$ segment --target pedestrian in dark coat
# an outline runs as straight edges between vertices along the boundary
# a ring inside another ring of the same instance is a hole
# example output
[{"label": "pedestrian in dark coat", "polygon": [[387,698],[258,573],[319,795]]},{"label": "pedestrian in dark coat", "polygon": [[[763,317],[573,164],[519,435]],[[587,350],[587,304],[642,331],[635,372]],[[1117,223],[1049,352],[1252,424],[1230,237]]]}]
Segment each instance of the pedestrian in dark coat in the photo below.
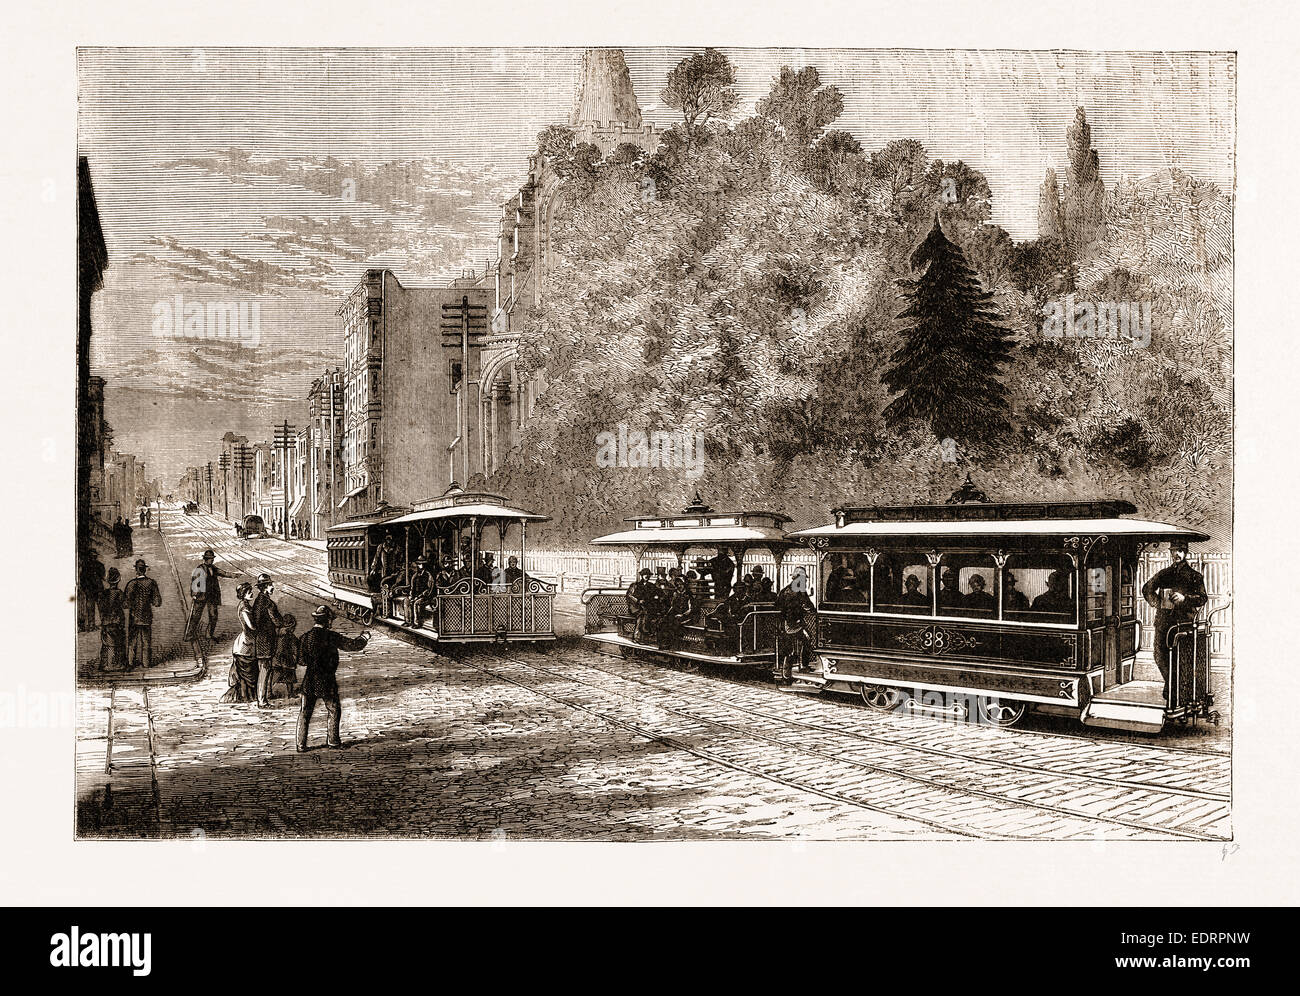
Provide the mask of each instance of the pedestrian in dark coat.
[{"label": "pedestrian in dark coat", "polygon": [[339,663],[339,651],[360,651],[366,647],[371,634],[364,632],[354,639],[331,630],[334,613],[328,606],[321,605],[313,613],[314,626],[303,637],[300,643],[300,655],[305,671],[301,688],[301,706],[296,728],[296,747],[299,752],[305,751],[310,721],[317,701],[323,702],[327,711],[328,723],[326,746],[337,749],[343,746],[340,736],[341,706],[336,674]]},{"label": "pedestrian in dark coat", "polygon": [[1143,585],[1142,595],[1156,610],[1154,623],[1153,646],[1154,659],[1165,686],[1167,697],[1171,650],[1168,644],[1169,633],[1177,626],[1195,621],[1198,610],[1208,602],[1203,576],[1186,562],[1188,548],[1185,542],[1173,542],[1171,546],[1172,564],[1157,573]]},{"label": "pedestrian in dark coat", "polygon": [[258,591],[253,603],[252,612],[255,631],[255,655],[259,665],[257,703],[259,707],[270,707],[268,697],[270,673],[278,635],[283,625],[283,619],[276,604],[271,597],[274,592],[274,583],[270,576],[264,573],[259,575],[256,584]]},{"label": "pedestrian in dark coat", "polygon": [[129,661],[131,666],[152,667],[152,633],[153,609],[161,606],[162,602],[160,591],[155,581],[147,575],[148,564],[142,559],[136,559],[135,564],[136,576],[127,582],[123,592],[127,611],[127,638],[129,646]]},{"label": "pedestrian in dark coat", "polygon": [[203,553],[201,563],[192,571],[191,582],[192,610],[187,624],[184,639],[190,641],[197,640],[205,611],[208,618],[207,632],[209,641],[215,641],[219,610],[222,603],[222,596],[219,578],[231,578],[236,577],[215,566],[215,553],[209,549]]}]

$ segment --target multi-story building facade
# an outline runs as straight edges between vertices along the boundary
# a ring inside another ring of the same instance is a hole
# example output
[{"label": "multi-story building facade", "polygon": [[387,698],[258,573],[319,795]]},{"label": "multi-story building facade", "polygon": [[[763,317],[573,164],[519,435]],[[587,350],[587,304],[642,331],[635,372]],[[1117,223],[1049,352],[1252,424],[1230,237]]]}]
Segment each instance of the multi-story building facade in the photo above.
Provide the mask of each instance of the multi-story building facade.
[{"label": "multi-story building facade", "polygon": [[308,415],[309,443],[306,473],[307,504],[311,511],[310,536],[323,537],[327,528],[334,523],[339,513],[334,499],[344,479],[343,458],[344,423],[344,374],[340,368],[326,372],[314,381],[308,395]]},{"label": "multi-story building facade", "polygon": [[[453,480],[461,484],[483,471],[480,401],[482,343],[492,308],[492,294],[481,278],[461,281],[455,287],[405,287],[390,270],[368,269],[340,308],[345,347],[343,438],[344,491],[337,505],[348,515],[366,514],[382,504],[400,507],[444,491]],[[444,306],[460,308],[465,301],[476,307],[485,327],[463,344],[459,334],[444,330]]]}]

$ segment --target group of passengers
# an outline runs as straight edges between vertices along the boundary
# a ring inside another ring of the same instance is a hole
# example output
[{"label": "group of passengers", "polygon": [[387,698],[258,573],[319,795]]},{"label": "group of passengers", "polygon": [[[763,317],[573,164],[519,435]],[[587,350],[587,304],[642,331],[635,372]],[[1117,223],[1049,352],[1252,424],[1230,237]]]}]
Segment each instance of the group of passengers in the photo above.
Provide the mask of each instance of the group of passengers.
[{"label": "group of passengers", "polygon": [[[722,572],[715,558],[701,565],[703,570],[658,567],[657,577],[649,568],[642,568],[627,593],[628,608],[634,622],[633,642],[672,649],[680,645],[685,627],[702,624],[707,632],[734,633],[751,604],[771,604],[774,600],[773,583],[760,565],[732,585],[730,572]],[[701,577],[701,573],[713,575],[712,600],[716,602],[711,611],[707,610],[710,593],[710,583]]]},{"label": "group of passengers", "polygon": [[[997,603],[983,573],[972,573],[967,580],[967,591],[962,591],[959,570],[949,567],[941,573],[937,601],[939,611],[948,614],[971,615],[994,615]],[[1047,590],[1032,600],[1018,588],[1016,575],[1009,570],[1003,573],[1003,610],[1063,614],[1072,614],[1074,602],[1070,594],[1068,572],[1056,569],[1047,577]],[[864,563],[855,571],[843,563],[832,570],[826,581],[826,601],[842,603],[866,603],[870,596],[870,567]],[[891,610],[914,607],[925,615],[932,606],[932,596],[923,590],[920,574],[906,573],[900,590],[895,584],[880,585],[876,593],[876,604]],[[878,570],[877,579],[888,573]]]},{"label": "group of passengers", "polygon": [[369,579],[373,608],[383,615],[392,615],[385,604],[385,599],[401,598],[405,603],[405,622],[417,628],[422,623],[424,614],[433,607],[438,594],[447,594],[465,579],[474,579],[490,591],[508,592],[525,576],[516,556],[510,556],[505,567],[496,564],[494,553],[482,551],[473,552],[467,544],[461,551],[459,558],[447,554],[440,559],[423,554],[407,564],[395,538],[390,532],[377,550],[371,564]]}]

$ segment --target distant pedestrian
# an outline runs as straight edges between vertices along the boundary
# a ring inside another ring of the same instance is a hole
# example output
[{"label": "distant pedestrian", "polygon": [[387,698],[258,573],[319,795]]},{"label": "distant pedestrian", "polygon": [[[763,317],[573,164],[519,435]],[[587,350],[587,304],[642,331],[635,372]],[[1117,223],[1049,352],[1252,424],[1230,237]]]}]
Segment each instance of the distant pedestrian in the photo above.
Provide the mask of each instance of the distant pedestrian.
[{"label": "distant pedestrian", "polygon": [[99,606],[101,636],[100,669],[107,671],[121,670],[125,664],[126,641],[125,632],[125,600],[123,592],[118,588],[120,573],[116,567],[107,570],[107,587],[100,593]]},{"label": "distant pedestrian", "polygon": [[139,511],[139,527],[143,529],[146,523],[146,511],[144,507],[141,507]]},{"label": "distant pedestrian", "polygon": [[236,612],[240,627],[232,649],[233,659],[229,675],[227,692],[220,699],[221,703],[251,702],[256,700],[259,674],[256,656],[256,630],[253,618],[252,584],[246,582],[238,585],[235,591],[237,608]]},{"label": "distant pedestrian", "polygon": [[343,747],[340,736],[341,710],[340,697],[336,674],[339,663],[339,650],[359,651],[365,648],[371,636],[367,631],[352,639],[330,629],[335,614],[327,605],[320,605],[313,613],[314,626],[303,637],[301,643],[301,657],[305,670],[301,691],[301,706],[296,728],[296,750],[305,752],[310,721],[317,701],[323,702],[327,711],[328,723],[326,747],[338,749]]},{"label": "distant pedestrian", "polygon": [[147,575],[148,565],[143,559],[136,559],[135,564],[136,576],[127,582],[123,592],[126,604],[127,620],[128,659],[130,666],[152,667],[152,635],[153,609],[162,605],[161,594],[155,581]]},{"label": "distant pedestrian", "polygon": [[125,558],[133,555],[133,545],[132,536],[133,530],[129,522],[124,518],[122,522],[123,552],[118,555]]},{"label": "distant pedestrian", "polygon": [[268,697],[270,672],[278,634],[283,625],[283,620],[276,604],[271,597],[274,592],[274,583],[270,576],[264,573],[257,578],[256,585],[258,590],[253,602],[253,621],[256,633],[255,650],[259,670],[257,688],[257,703],[259,707],[269,707]]},{"label": "distant pedestrian", "polygon": [[187,642],[199,639],[203,614],[206,612],[208,619],[207,633],[209,641],[215,641],[219,610],[222,603],[222,597],[219,579],[237,577],[215,566],[215,553],[210,549],[203,553],[201,562],[192,572],[190,587],[193,603],[184,638]]},{"label": "distant pedestrian", "polygon": [[145,509],[145,523],[146,527],[151,526],[152,514],[152,507],[147,505]]},{"label": "distant pedestrian", "polygon": [[115,550],[115,557],[120,559],[126,556],[126,541],[123,529],[124,522],[120,515],[116,517],[111,529]]}]

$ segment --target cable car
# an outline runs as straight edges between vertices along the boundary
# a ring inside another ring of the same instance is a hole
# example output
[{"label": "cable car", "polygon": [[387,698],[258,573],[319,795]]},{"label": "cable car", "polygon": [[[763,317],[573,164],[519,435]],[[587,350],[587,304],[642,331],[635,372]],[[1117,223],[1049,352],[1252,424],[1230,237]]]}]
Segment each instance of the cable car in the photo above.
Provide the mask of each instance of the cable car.
[{"label": "cable car", "polygon": [[[332,594],[344,613],[365,623],[378,622],[440,644],[547,642],[554,641],[554,586],[524,573],[528,523],[548,521],[546,516],[506,504],[503,496],[482,492],[468,492],[454,486],[443,496],[415,503],[411,508],[381,505],[375,513],[328,528],[326,538],[329,578]],[[380,577],[380,549],[391,536],[388,577]],[[421,559],[428,568],[422,580],[417,579]]]},{"label": "cable car", "polygon": [[[747,552],[762,549],[771,553],[778,577],[786,552],[797,545],[783,531],[790,517],[771,511],[716,512],[697,497],[679,514],[659,514],[629,517],[630,529],[594,538],[592,546],[626,548],[634,552],[639,578],[651,572],[650,563],[655,563],[660,577],[649,581],[659,591],[640,612],[634,586],[586,589],[583,594],[586,639],[629,656],[644,655],[672,659],[692,667],[702,663],[771,666],[775,659],[779,616],[773,604],[773,583],[763,566],[745,562]],[[670,612],[672,596],[666,589],[680,576],[687,597],[678,603],[686,612]],[[743,599],[739,592],[742,580],[750,591]]]},{"label": "cable car", "polygon": [[950,504],[850,507],[833,510],[834,522],[789,534],[816,550],[821,557],[815,648],[810,668],[797,675],[799,685],[859,693],[868,706],[885,711],[900,709],[1010,727],[1031,710],[1075,717],[1086,725],[1154,733],[1171,720],[1219,719],[1209,679],[1209,619],[1184,624],[1169,632],[1170,670],[1168,682],[1134,679],[1134,665],[1140,644],[1136,580],[1139,555],[1146,546],[1208,541],[1209,535],[1196,529],[1131,517],[1137,508],[1125,501],[993,503],[968,481]]}]

